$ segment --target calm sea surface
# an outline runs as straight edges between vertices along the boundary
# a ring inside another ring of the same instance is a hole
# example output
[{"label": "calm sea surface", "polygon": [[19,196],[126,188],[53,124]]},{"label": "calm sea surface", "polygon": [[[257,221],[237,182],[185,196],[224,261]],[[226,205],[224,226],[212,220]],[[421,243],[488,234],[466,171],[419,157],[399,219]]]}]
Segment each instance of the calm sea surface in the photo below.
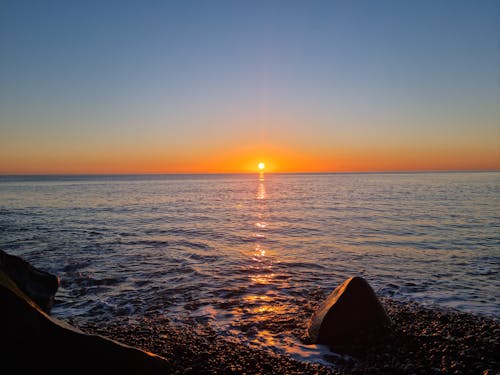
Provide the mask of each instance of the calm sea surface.
[{"label": "calm sea surface", "polygon": [[219,332],[266,346],[278,346],[287,336],[268,331],[270,322],[286,325],[290,316],[299,313],[313,293],[329,293],[343,280],[354,275],[364,276],[381,295],[500,319],[500,173],[474,173],[247,175],[199,175],[0,177],[0,248],[23,257],[38,267],[58,275],[62,279],[53,315],[60,318],[72,318],[104,324],[114,317],[136,318],[148,314],[160,314],[176,321],[193,320],[213,325]]}]

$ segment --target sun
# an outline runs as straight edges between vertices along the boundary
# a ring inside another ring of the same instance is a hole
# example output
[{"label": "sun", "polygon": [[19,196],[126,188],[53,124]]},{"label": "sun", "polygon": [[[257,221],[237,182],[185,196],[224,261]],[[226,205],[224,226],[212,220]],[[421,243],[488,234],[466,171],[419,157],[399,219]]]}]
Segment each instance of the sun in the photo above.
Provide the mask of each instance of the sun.
[{"label": "sun", "polygon": [[265,164],[262,162],[261,161],[258,165],[259,170],[263,171],[265,167]]}]

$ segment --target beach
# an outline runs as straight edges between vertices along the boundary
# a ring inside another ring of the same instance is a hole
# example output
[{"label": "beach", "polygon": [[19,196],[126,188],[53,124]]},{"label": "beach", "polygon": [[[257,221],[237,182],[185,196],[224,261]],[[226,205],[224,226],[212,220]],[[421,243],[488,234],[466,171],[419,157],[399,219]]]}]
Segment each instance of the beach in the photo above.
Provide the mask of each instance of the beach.
[{"label": "beach", "polygon": [[[394,326],[394,340],[389,343],[366,348],[355,354],[347,355],[332,352],[324,357],[322,363],[302,362],[285,355],[262,349],[252,348],[219,335],[207,326],[198,324],[178,326],[167,318],[147,317],[131,324],[126,322],[113,322],[105,326],[89,324],[81,327],[84,331],[100,334],[160,355],[168,361],[174,374],[389,374],[498,374],[500,368],[500,322],[463,313],[424,308],[414,303],[402,303],[387,299],[381,299]],[[296,332],[305,332],[305,322],[297,320]]]},{"label": "beach", "polygon": [[[100,371],[136,374],[390,374],[497,374],[500,370],[500,321],[448,309],[426,308],[416,303],[402,303],[383,297],[379,300],[365,279],[349,278],[327,298],[319,293],[311,294],[311,302],[284,327],[276,325],[277,335],[302,344],[301,348],[321,349],[321,354],[309,359],[293,357],[295,343],[285,350],[277,350],[275,346],[252,345],[253,339],[263,333],[254,327],[244,330],[247,340],[238,339],[227,332],[213,330],[214,326],[194,320],[182,323],[154,313],[132,319],[115,319],[107,322],[78,324],[71,318],[64,321],[48,317],[59,283],[57,276],[35,268],[23,259],[0,251],[0,298],[3,304],[0,321],[4,337],[1,345],[5,366],[23,371],[45,371],[50,368],[53,373]],[[320,324],[321,338],[311,331],[314,321]],[[326,307],[329,311],[326,315],[316,315]]]}]

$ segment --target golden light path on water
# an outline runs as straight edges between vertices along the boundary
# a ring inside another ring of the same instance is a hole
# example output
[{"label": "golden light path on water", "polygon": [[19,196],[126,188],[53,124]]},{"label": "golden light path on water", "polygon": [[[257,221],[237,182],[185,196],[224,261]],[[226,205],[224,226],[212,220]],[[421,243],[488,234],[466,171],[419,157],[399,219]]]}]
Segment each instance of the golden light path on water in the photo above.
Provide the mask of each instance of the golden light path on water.
[{"label": "golden light path on water", "polygon": [[[249,276],[251,285],[264,286],[274,283],[275,274],[273,271],[273,262],[279,262],[279,260],[269,258],[265,246],[258,241],[254,245],[251,257],[251,266],[256,272]],[[280,314],[280,308],[272,296],[268,294],[268,288],[260,288],[261,294],[249,294],[244,297],[244,303],[251,306],[248,312],[255,315],[256,320],[265,320],[269,314]],[[265,220],[266,216],[266,199],[267,197],[265,184],[264,163],[259,163],[259,168],[261,171],[258,176],[259,182],[256,197],[258,207],[257,216],[258,220],[255,224],[256,230],[254,237],[260,239],[264,239],[266,229],[270,224]]]},{"label": "golden light path on water", "polygon": [[[258,272],[254,275],[250,276],[251,285],[267,285],[272,283],[275,275],[272,271],[273,265],[266,258],[266,249],[261,243],[257,242],[254,247],[251,259],[254,262],[251,267],[253,268],[257,268]],[[261,171],[259,175],[259,183],[256,196],[258,207],[257,218],[260,220],[255,223],[257,230],[254,237],[262,239],[265,238],[265,230],[268,226],[268,223],[264,219],[266,216],[266,189],[264,172],[262,172],[264,168],[264,163],[259,163],[259,168]],[[259,307],[255,308],[254,311],[271,313],[275,311],[272,298],[265,294],[255,295],[256,294],[246,296],[246,302],[258,302]]]},{"label": "golden light path on water", "polygon": [[[328,350],[319,345],[305,345],[289,333],[274,334],[268,327],[270,322],[289,326],[287,315],[291,313],[293,309],[284,302],[282,293],[290,286],[288,277],[278,270],[280,262],[279,252],[268,248],[264,243],[269,235],[268,231],[273,229],[273,225],[268,221],[269,217],[265,175],[259,163],[258,187],[255,195],[256,213],[257,220],[254,224],[254,232],[252,237],[258,239],[247,254],[248,264],[247,268],[249,281],[247,291],[242,297],[241,304],[232,311],[240,322],[253,322],[248,327],[242,328],[247,331],[250,345],[255,345],[260,348],[265,347],[271,347],[287,353],[297,358],[307,359],[328,364],[321,359]],[[243,327],[249,323],[243,323]],[[238,335],[237,331],[232,332]]]}]

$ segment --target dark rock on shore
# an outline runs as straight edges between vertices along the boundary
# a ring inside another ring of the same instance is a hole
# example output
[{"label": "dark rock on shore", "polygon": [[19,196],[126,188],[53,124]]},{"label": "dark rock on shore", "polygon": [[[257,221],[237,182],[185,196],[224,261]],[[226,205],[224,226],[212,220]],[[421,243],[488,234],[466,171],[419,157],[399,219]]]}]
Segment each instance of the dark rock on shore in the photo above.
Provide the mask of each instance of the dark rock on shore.
[{"label": "dark rock on shore", "polygon": [[331,345],[336,351],[348,352],[354,349],[358,350],[362,347],[386,341],[392,334],[391,323],[382,305],[366,280],[360,277],[352,277],[336,288],[312,316],[308,330],[310,340],[314,343],[326,344]]},{"label": "dark rock on shore", "polygon": [[59,286],[59,281],[57,277],[49,273],[34,267],[30,264],[19,257],[8,254],[0,249],[0,271],[2,271],[32,300],[44,311],[48,313],[53,305],[55,295]]},{"label": "dark rock on shore", "polygon": [[[158,356],[136,348],[122,344],[98,335],[87,334],[65,323],[51,317],[44,313],[16,283],[5,270],[7,262],[3,264],[0,270],[0,350],[2,366],[14,368],[16,372],[23,373],[33,371],[41,373],[100,373],[141,374],[162,374],[169,373],[170,368],[165,360]],[[15,270],[23,269],[24,264],[14,260]],[[21,270],[22,280],[29,280],[29,276],[24,275]]]}]

